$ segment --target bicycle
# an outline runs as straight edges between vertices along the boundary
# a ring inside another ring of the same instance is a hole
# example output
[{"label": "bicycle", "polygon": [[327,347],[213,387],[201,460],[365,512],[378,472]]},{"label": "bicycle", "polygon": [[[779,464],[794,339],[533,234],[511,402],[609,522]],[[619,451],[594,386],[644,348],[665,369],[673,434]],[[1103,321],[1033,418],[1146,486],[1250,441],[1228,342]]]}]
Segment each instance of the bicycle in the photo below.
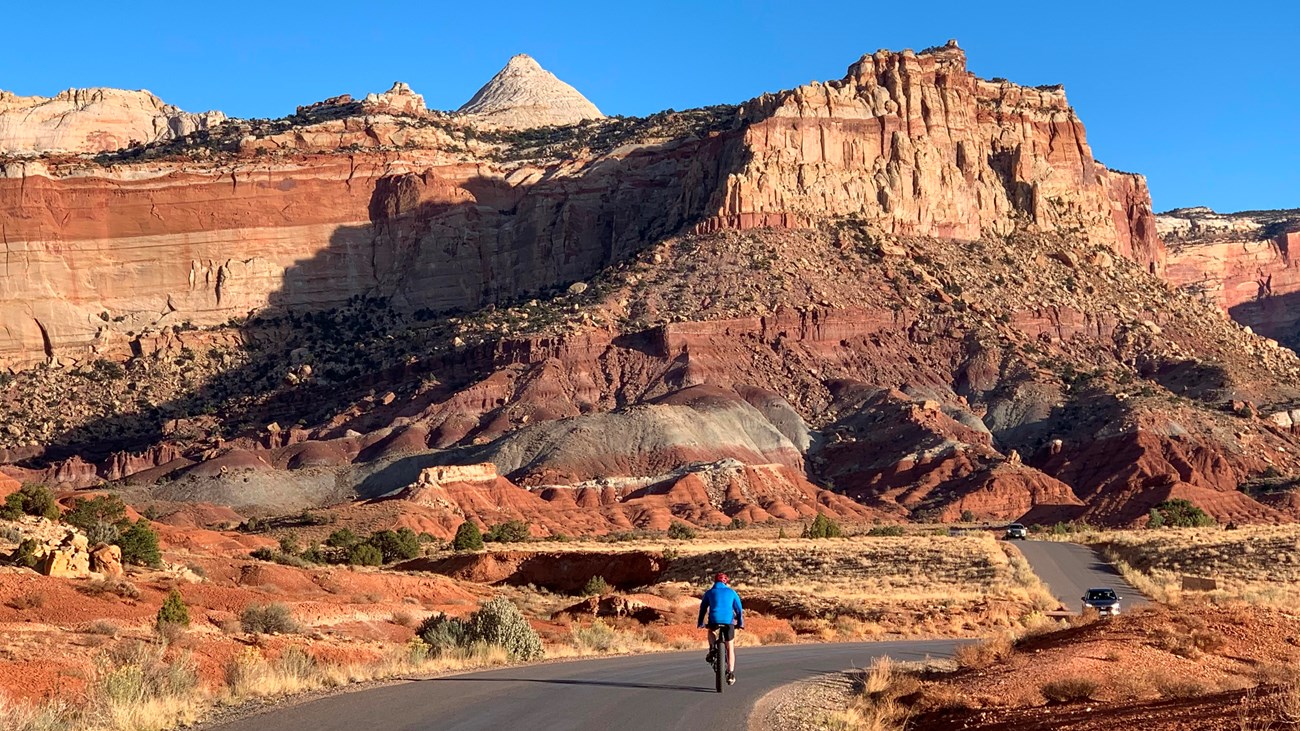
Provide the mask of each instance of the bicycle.
[{"label": "bicycle", "polygon": [[721,637],[721,628],[709,630],[710,641],[713,648],[713,654],[711,663],[715,676],[715,691],[720,694],[726,684],[726,660],[730,653],[733,640],[726,640]]}]

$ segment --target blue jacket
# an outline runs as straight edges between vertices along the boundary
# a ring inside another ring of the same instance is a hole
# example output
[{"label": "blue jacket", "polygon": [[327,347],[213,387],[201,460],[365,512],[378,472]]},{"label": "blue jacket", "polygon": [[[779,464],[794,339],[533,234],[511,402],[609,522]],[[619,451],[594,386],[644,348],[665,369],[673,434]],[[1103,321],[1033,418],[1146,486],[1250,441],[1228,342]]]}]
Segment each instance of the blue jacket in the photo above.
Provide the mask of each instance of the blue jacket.
[{"label": "blue jacket", "polygon": [[702,626],[706,624],[706,617],[709,624],[732,624],[743,629],[743,610],[740,598],[734,590],[722,582],[716,582],[702,597],[699,613],[698,624]]}]

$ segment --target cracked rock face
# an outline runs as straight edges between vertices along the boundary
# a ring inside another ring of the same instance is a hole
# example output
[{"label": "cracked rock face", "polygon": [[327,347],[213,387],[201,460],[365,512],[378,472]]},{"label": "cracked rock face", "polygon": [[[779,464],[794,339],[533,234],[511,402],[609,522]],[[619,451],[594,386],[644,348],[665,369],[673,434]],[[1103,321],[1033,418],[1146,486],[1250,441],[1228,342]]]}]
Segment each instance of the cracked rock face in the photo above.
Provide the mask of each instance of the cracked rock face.
[{"label": "cracked rock face", "polygon": [[521,54],[512,57],[505,67],[475,94],[473,98],[459,109],[460,113],[474,115],[491,126],[519,129],[555,125],[567,125],[590,119],[604,118],[598,108],[574,88],[543,68],[531,57]]}]

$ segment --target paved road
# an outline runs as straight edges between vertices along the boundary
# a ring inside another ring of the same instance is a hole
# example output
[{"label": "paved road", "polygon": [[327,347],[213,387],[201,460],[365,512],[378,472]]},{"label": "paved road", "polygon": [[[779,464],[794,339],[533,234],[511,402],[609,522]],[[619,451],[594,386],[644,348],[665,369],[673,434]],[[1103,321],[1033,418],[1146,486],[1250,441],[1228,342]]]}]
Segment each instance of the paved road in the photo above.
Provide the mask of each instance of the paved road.
[{"label": "paved road", "polygon": [[950,655],[955,644],[952,640],[752,647],[738,649],[738,682],[720,695],[714,692],[712,672],[701,651],[671,653],[548,664],[474,673],[412,682],[331,697],[262,714],[219,727],[221,731],[354,731],[361,728],[388,731],[463,731],[483,729],[576,730],[618,729],[622,731],[686,729],[746,730],[748,716],[757,700],[769,691],[798,679],[870,664],[872,658],[886,654],[897,660],[917,660]]},{"label": "paved road", "polygon": [[1124,609],[1148,603],[1147,599],[1124,579],[1115,568],[1106,562],[1092,549],[1078,544],[1049,541],[1028,540],[1015,542],[1035,572],[1067,609],[1078,612],[1081,605],[1080,599],[1089,587],[1108,587],[1113,589],[1123,598],[1121,604]]}]

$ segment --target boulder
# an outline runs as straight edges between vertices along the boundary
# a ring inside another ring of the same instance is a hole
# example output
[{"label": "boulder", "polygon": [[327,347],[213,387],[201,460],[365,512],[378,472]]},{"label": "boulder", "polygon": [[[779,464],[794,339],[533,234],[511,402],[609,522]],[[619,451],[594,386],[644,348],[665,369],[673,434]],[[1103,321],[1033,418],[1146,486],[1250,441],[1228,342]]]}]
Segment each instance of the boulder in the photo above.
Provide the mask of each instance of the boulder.
[{"label": "boulder", "polygon": [[118,578],[124,575],[121,551],[120,547],[112,544],[101,543],[89,552],[90,570],[110,578]]}]

